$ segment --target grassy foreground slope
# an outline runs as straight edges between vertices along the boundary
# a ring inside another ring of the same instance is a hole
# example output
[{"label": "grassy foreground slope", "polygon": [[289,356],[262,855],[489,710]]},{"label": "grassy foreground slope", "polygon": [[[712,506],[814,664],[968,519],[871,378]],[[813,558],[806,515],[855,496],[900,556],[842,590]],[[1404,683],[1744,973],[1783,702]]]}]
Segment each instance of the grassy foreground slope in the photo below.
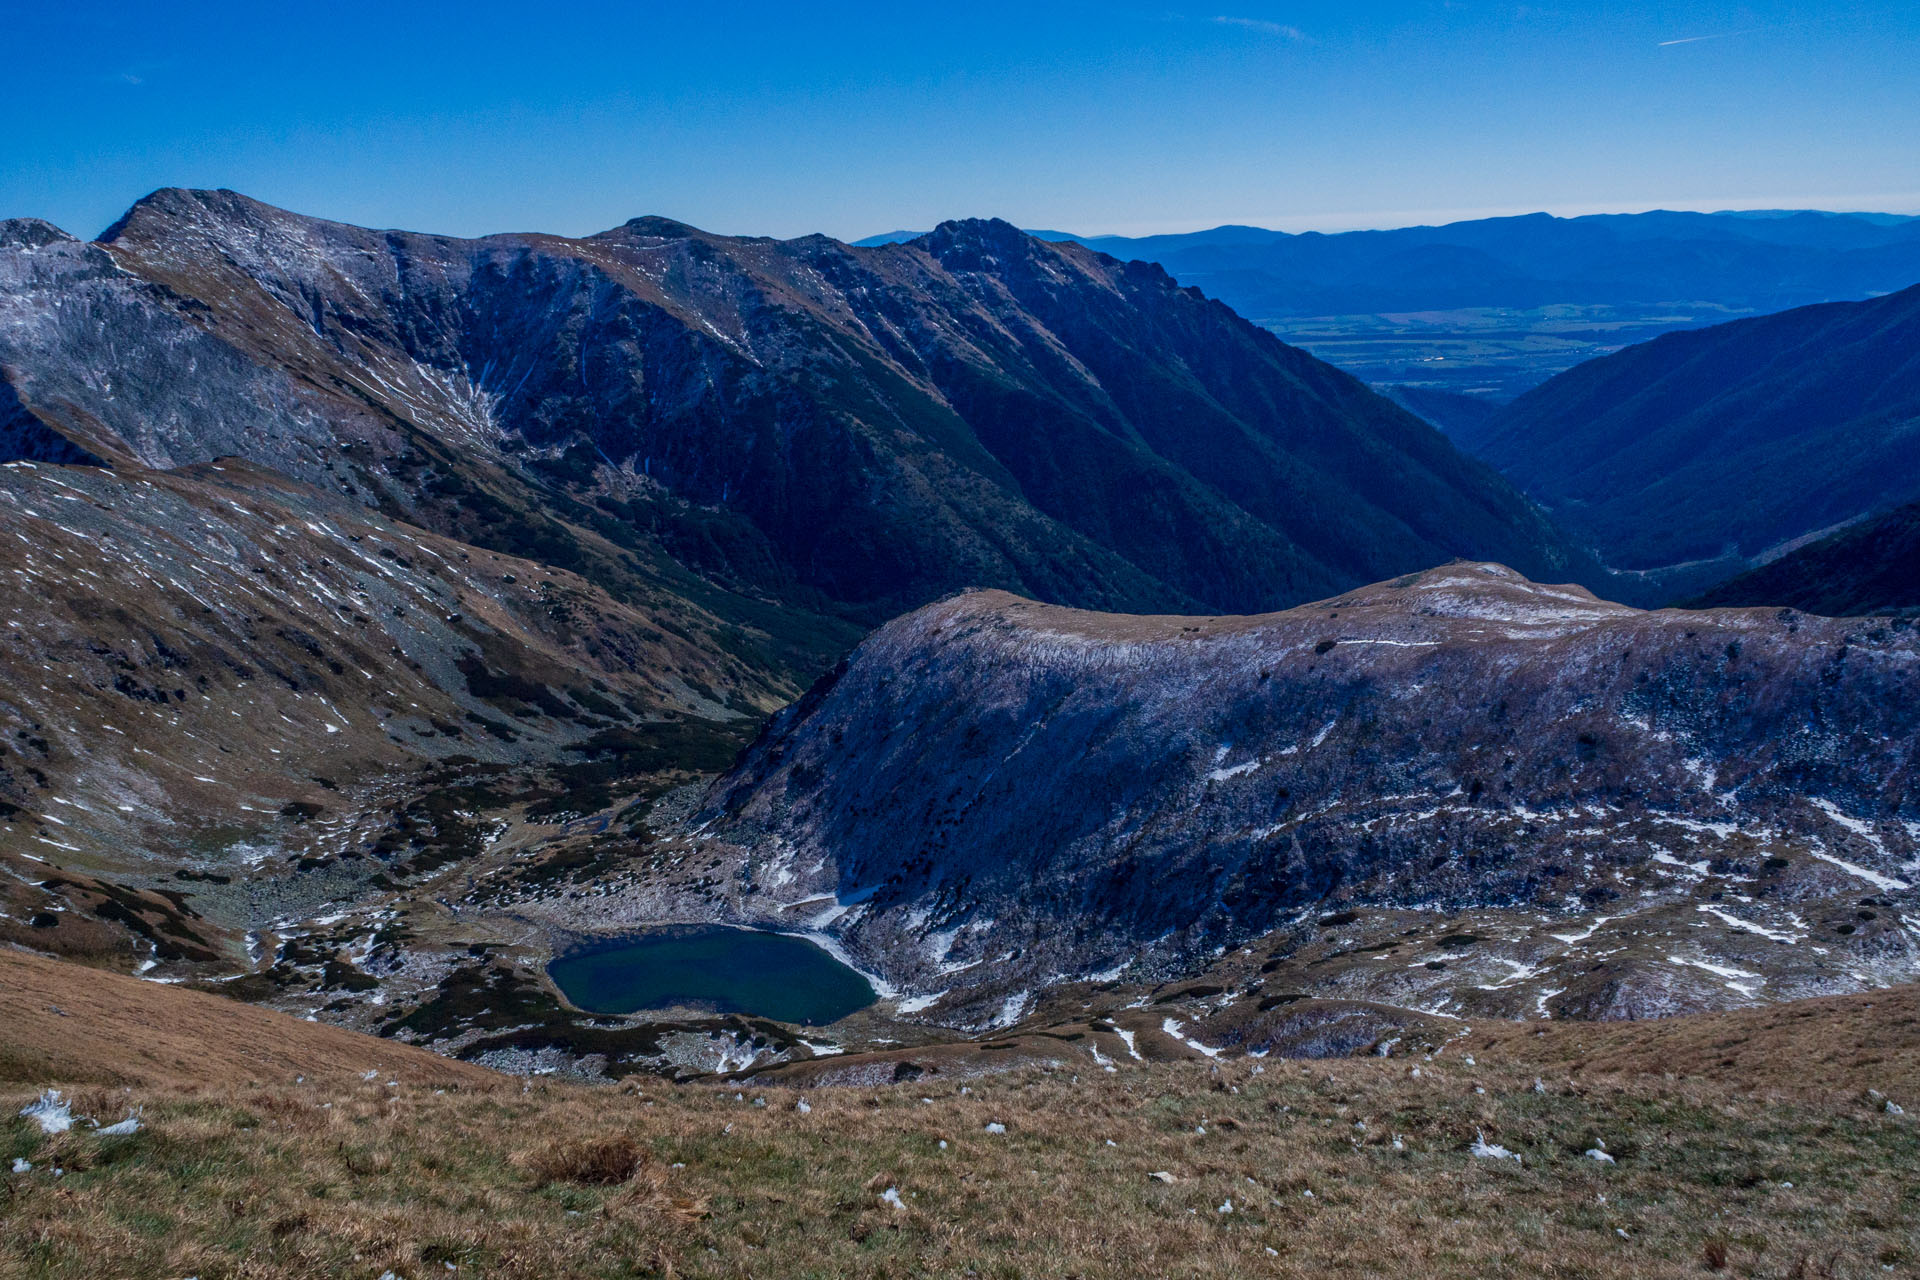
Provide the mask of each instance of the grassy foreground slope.
[{"label": "grassy foreground slope", "polygon": [[[1653,1033],[1700,1045],[1729,1041],[1749,1069],[1737,1084],[1657,1074],[1687,1064],[1634,1025],[1475,1025],[1431,1058],[1098,1065],[1064,1046],[1060,1063],[971,1080],[801,1092],[748,1081],[613,1089],[483,1075],[450,1086],[268,1072],[226,1033],[270,1038],[304,1025],[247,1009],[276,1028],[205,1019],[207,1077],[202,1083],[78,1089],[74,1111],[109,1122],[140,1106],[138,1134],[45,1133],[17,1113],[49,1080],[8,1058],[0,1103],[0,1170],[24,1159],[32,1170],[0,1175],[0,1275],[61,1277],[556,1276],[1697,1276],[1868,1276],[1920,1266],[1911,1225],[1920,1214],[1920,1126],[1854,1084],[1866,1079],[1909,1104],[1916,1084],[1914,993],[1900,989],[1756,1012],[1667,1020]],[[98,1049],[115,1071],[140,1049],[105,985],[101,1004],[70,1009],[85,1029],[126,1028],[121,1050]],[[1858,1042],[1883,1058],[1843,1077],[1806,1070],[1810,1055]],[[28,986],[44,973],[8,968],[7,1042]],[[1472,1154],[1479,1137],[1522,1158]],[[399,1047],[367,1041],[388,1067]]]},{"label": "grassy foreground slope", "polygon": [[1775,1003],[1702,1016],[1614,1022],[1494,1023],[1477,1026],[1473,1042],[1482,1045],[1482,1054],[1542,1071],[1582,1074],[1670,1074],[1745,1089],[1793,1088],[1829,1094],[1852,1090],[1892,1091],[1920,1103],[1920,986],[1906,985],[1870,992]]},{"label": "grassy foreground slope", "polygon": [[167,1088],[204,1084],[361,1076],[368,1072],[425,1085],[480,1084],[499,1079],[492,1072],[427,1051],[226,999],[56,960],[24,951],[0,949],[0,1080]]}]

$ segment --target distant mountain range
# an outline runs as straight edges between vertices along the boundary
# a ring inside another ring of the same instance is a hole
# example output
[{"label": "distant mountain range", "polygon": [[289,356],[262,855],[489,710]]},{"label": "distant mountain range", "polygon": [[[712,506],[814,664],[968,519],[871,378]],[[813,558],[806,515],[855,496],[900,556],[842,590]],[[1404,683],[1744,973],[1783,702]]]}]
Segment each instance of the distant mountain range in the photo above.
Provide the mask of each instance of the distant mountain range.
[{"label": "distant mountain range", "polygon": [[[1596,547],[1612,568],[1663,577],[1677,590],[1698,589],[1878,511],[1920,498],[1920,286],[1873,300],[1813,306],[1668,336],[1580,365],[1476,423],[1456,418],[1449,426],[1455,440],[1499,468],[1550,509],[1572,533]],[[1857,598],[1832,583],[1838,594],[1813,596],[1830,606],[1895,601],[1862,585]],[[1754,590],[1787,580],[1777,574],[1752,580],[1741,590],[1743,602],[1768,603]],[[1825,557],[1888,545],[1871,539],[1827,546]]]},{"label": "distant mountain range", "polygon": [[[387,502],[455,536],[484,536],[486,523],[456,515],[447,482],[417,472],[487,466],[541,503],[569,494],[574,520],[637,532],[692,571],[783,600],[806,597],[876,619],[960,585],[996,584],[1070,602],[1240,609],[1285,603],[1451,554],[1496,552],[1532,569],[1567,563],[1556,535],[1503,485],[1408,414],[1147,267],[1114,263],[1072,245],[1046,246],[999,222],[953,222],[913,245],[860,251],[817,237],[788,242],[729,239],[646,218],[585,241],[536,236],[467,241],[351,228],[285,213],[229,193],[162,192],[141,202],[93,248],[62,240],[16,250],[35,272],[31,319],[7,338],[7,382],[34,429],[16,437],[18,457],[89,456],[159,467],[234,453],[363,502]],[[107,304],[150,302],[155,329],[114,333],[122,341],[170,341],[226,363],[179,384],[156,370],[115,377],[111,394],[84,382],[102,356],[49,305],[64,290]],[[438,438],[431,456],[403,466],[405,428]]]},{"label": "distant mountain range", "polygon": [[[1920,606],[1899,552],[1908,524],[1898,512],[1765,570],[1755,567],[1920,495],[1920,217],[1770,211],[1502,218],[1390,231],[1295,235],[1239,226],[1156,238],[1069,237],[1117,256],[1149,260],[1286,333],[1288,316],[1398,310],[1434,312],[1384,338],[1362,323],[1328,328],[1313,345],[1373,378],[1393,371],[1380,352],[1417,355],[1512,339],[1516,348],[1562,341],[1565,353],[1495,372],[1500,356],[1446,355],[1380,390],[1510,477],[1624,577],[1607,589],[1642,603],[1688,595],[1755,568],[1754,576],[1705,598],[1726,603],[1794,603],[1828,613]],[[1504,406],[1488,386],[1517,387],[1576,352],[1577,314],[1560,326],[1480,315],[1483,310],[1617,308],[1621,316],[1688,300],[1712,304],[1708,310],[1613,324],[1586,335],[1592,350],[1621,349],[1577,364]],[[1702,321],[1740,309],[1774,313],[1701,327]]]},{"label": "distant mountain range", "polygon": [[[1920,217],[1804,211],[1698,213],[1653,211],[1561,218],[1543,213],[1376,231],[1290,233],[1232,224],[1198,232],[1137,237],[1037,232],[1045,238],[1073,239],[1120,258],[1158,262],[1183,283],[1198,286],[1258,322],[1288,317],[1484,308],[1525,309],[1557,304],[1618,306],[1707,301],[1726,308],[1766,311],[1891,291],[1920,281]],[[895,231],[873,241],[911,238]]]},{"label": "distant mountain range", "polygon": [[1896,215],[1785,211],[1709,214],[1658,212],[1561,218],[1539,214],[1378,231],[1293,234],[1237,225],[1177,235],[1070,237],[1120,258],[1153,261],[1284,338],[1378,386],[1401,385],[1502,402],[1585,360],[1662,334],[1823,301],[1863,299],[1920,283],[1920,219]]},{"label": "distant mountain range", "polygon": [[[875,247],[908,242],[926,236],[927,231],[896,230],[866,237],[849,242],[853,247]],[[1024,234],[1048,243],[1073,242],[1085,243],[1089,238],[1058,230],[1021,228]]]}]

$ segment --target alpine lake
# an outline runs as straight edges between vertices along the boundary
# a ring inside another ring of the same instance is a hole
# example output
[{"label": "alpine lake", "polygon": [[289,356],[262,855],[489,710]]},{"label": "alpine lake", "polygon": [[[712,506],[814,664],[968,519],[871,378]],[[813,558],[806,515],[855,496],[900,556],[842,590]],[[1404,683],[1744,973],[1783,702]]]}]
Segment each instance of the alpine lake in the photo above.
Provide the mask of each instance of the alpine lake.
[{"label": "alpine lake", "polygon": [[557,956],[548,967],[549,974],[573,1006],[591,1013],[620,1014],[682,1006],[758,1016],[792,1024],[819,1025],[833,1022],[873,1003],[877,997],[869,980],[805,937],[720,925],[659,927]]}]

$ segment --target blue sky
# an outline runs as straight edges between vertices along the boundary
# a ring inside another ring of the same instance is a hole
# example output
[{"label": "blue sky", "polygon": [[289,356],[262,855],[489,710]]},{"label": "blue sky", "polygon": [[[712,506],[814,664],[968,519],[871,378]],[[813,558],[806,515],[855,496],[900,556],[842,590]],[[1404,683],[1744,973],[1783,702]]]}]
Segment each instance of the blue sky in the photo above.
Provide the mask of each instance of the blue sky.
[{"label": "blue sky", "polygon": [[12,6],[0,155],[0,215],[37,215],[92,236],[142,193],[161,185],[229,186],[277,204],[342,220],[460,234],[536,229],[580,235],[650,212],[730,233],[859,235],[975,214],[1085,233],[1150,233],[1241,222],[1292,229],[1395,225],[1503,212],[1790,206],[1920,210],[1920,4],[1593,0],[1541,5],[1444,0],[1314,3],[876,5],[371,3],[101,3]]}]

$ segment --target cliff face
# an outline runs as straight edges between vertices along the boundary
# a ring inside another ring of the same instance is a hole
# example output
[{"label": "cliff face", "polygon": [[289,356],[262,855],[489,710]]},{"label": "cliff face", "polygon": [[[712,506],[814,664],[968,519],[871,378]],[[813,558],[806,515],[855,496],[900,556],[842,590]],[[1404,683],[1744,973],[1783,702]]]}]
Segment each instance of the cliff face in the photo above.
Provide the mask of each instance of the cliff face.
[{"label": "cliff face", "polygon": [[[775,724],[709,796],[703,834],[744,849],[742,911],[827,928],[911,992],[1040,986],[1146,963],[1191,966],[1277,930],[1356,908],[1500,909],[1554,922],[1687,909],[1682,928],[1725,926],[1748,941],[1807,937],[1808,903],[1910,895],[1920,843],[1916,758],[1920,640],[1903,622],[1836,621],[1781,611],[1644,612],[1599,600],[1579,588],[1539,586],[1498,565],[1461,563],[1278,614],[1246,618],[1097,616],[982,592],[932,605],[883,629]],[[1754,998],[1759,983],[1685,982],[1651,929],[1606,973],[1566,968],[1549,993],[1562,1009],[1603,1015]],[[1873,928],[1844,930],[1855,978],[1879,963],[1903,973],[1915,960],[1914,940],[1884,911]],[[1804,949],[1773,945],[1764,959],[1776,995],[1826,982]],[[1436,970],[1390,987],[1401,1004],[1458,984]]]}]

